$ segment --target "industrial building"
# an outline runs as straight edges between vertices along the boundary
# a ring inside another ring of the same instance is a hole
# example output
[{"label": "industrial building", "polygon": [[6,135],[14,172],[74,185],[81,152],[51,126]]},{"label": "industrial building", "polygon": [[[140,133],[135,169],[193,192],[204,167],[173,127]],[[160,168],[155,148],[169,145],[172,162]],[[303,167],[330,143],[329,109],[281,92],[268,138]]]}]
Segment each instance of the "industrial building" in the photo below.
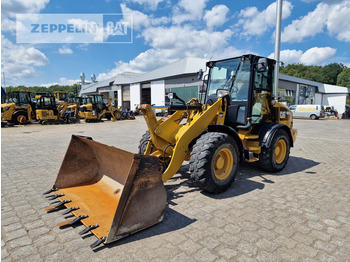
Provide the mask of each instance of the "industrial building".
[{"label": "industrial building", "polygon": [[[94,94],[98,93],[103,95],[107,102],[109,97],[118,98],[118,104],[133,111],[137,105],[146,103],[158,106],[165,106],[170,103],[166,95],[170,92],[176,92],[178,96],[187,101],[194,97],[201,99],[203,88],[203,82],[197,78],[199,69],[205,71],[207,59],[195,58],[188,57],[143,74],[126,72],[101,82],[83,85],[81,90],[80,95]],[[281,74],[280,73],[278,95],[280,100],[285,101],[288,105],[301,104],[318,104],[326,106],[333,106],[341,115],[345,110],[346,103],[350,104],[350,88],[325,84]]]}]

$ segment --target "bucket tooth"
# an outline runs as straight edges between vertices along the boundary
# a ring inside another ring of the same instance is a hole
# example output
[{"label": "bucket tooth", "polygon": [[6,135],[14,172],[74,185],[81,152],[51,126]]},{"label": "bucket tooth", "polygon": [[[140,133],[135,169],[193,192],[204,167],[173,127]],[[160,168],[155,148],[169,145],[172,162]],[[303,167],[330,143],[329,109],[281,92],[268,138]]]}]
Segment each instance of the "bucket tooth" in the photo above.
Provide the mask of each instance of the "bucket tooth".
[{"label": "bucket tooth", "polygon": [[62,201],[55,205],[51,205],[51,206],[45,208],[45,210],[49,212],[50,211],[58,210],[59,209],[64,207],[64,204],[69,203],[72,201],[70,200],[66,200]]},{"label": "bucket tooth", "polygon": [[99,225],[97,224],[93,225],[91,225],[87,227],[83,230],[80,232],[78,233],[81,235],[85,234],[92,230],[93,229],[97,228]]},{"label": "bucket tooth", "polygon": [[89,216],[87,215],[80,215],[80,216],[70,219],[64,221],[57,224],[57,226],[61,228],[63,227],[70,226],[79,221],[82,219],[86,218]]},{"label": "bucket tooth", "polygon": [[78,210],[79,208],[79,206],[75,207],[72,207],[68,209],[63,212],[62,211],[62,215],[65,215],[75,210]]},{"label": "bucket tooth", "polygon": [[68,223],[70,224],[68,225],[72,225],[77,222],[83,219],[88,217],[88,215],[81,215],[77,217],[72,221]]},{"label": "bucket tooth", "polygon": [[58,190],[59,189],[54,187],[49,190],[43,193],[45,195],[53,192]]},{"label": "bucket tooth", "polygon": [[57,195],[53,195],[47,196],[48,200],[51,200],[49,201],[56,199],[56,198],[64,196],[64,194],[55,194]]},{"label": "bucket tooth", "polygon": [[98,246],[106,240],[106,237],[103,237],[99,239],[91,245],[89,246],[92,248],[94,248]]},{"label": "bucket tooth", "polygon": [[56,225],[60,228],[68,226],[70,222],[71,222],[76,219],[75,217],[70,219],[69,219],[61,222]]}]

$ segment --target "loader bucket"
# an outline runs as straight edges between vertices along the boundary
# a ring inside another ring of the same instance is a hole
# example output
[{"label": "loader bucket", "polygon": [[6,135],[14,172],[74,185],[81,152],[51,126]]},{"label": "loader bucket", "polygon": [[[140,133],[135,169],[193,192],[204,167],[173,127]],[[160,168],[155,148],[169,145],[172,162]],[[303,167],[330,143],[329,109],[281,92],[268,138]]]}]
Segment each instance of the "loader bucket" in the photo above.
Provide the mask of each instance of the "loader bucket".
[{"label": "loader bucket", "polygon": [[166,202],[166,192],[161,177],[161,169],[158,158],[135,154],[81,137],[73,135],[54,185],[54,194],[51,198],[60,199],[60,203],[45,209],[49,211],[65,206],[70,211],[75,217],[59,224],[59,226],[65,226],[80,220],[86,227],[85,232],[91,231],[101,242],[106,244],[117,240],[162,221]]}]

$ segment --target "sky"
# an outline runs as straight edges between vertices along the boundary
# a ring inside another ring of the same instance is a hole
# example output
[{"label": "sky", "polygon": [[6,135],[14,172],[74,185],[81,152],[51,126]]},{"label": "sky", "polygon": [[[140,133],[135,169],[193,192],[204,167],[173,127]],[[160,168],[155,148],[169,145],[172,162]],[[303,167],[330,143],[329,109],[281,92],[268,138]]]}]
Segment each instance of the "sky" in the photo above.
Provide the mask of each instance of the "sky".
[{"label": "sky", "polygon": [[[76,83],[80,80],[80,75],[83,71],[89,81],[91,74],[95,74],[98,82],[127,71],[136,72],[147,72],[185,57],[198,57],[208,59],[217,59],[228,58],[250,53],[273,58],[276,15],[276,2],[265,0],[224,1],[210,0],[93,0],[1,0],[1,72],[5,74],[6,86],[48,86],[56,84],[69,85]],[[286,65],[292,63],[322,66],[331,63],[341,63],[350,68],[350,0],[287,0],[283,2],[282,23],[281,60]],[[18,43],[16,36],[16,15],[25,14],[120,14],[122,21],[128,21],[132,16],[132,43]],[[1,84],[5,85],[2,78]]]}]

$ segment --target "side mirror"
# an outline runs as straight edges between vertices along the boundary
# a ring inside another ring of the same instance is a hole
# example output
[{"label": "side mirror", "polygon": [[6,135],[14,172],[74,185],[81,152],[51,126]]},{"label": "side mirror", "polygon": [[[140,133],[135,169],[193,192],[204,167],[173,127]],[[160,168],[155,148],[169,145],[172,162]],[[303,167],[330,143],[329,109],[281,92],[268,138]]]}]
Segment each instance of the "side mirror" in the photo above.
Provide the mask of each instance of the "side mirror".
[{"label": "side mirror", "polygon": [[216,95],[218,98],[223,97],[227,95],[229,95],[229,90],[225,89],[217,89],[216,94]]},{"label": "side mirror", "polygon": [[201,69],[199,69],[197,77],[198,80],[201,80],[203,75],[203,70]]},{"label": "side mirror", "polygon": [[176,97],[176,93],[170,92],[171,93],[167,93],[169,94],[167,95],[170,100],[174,99],[175,98],[174,95],[174,93]]},{"label": "side mirror", "polygon": [[261,58],[258,60],[257,71],[260,72],[266,72],[267,68],[267,59],[265,58]]},{"label": "side mirror", "polygon": [[176,93],[172,92],[170,92],[169,94],[168,92],[168,97],[170,100],[173,99],[178,99],[181,103],[186,104],[186,102],[177,96]]}]

